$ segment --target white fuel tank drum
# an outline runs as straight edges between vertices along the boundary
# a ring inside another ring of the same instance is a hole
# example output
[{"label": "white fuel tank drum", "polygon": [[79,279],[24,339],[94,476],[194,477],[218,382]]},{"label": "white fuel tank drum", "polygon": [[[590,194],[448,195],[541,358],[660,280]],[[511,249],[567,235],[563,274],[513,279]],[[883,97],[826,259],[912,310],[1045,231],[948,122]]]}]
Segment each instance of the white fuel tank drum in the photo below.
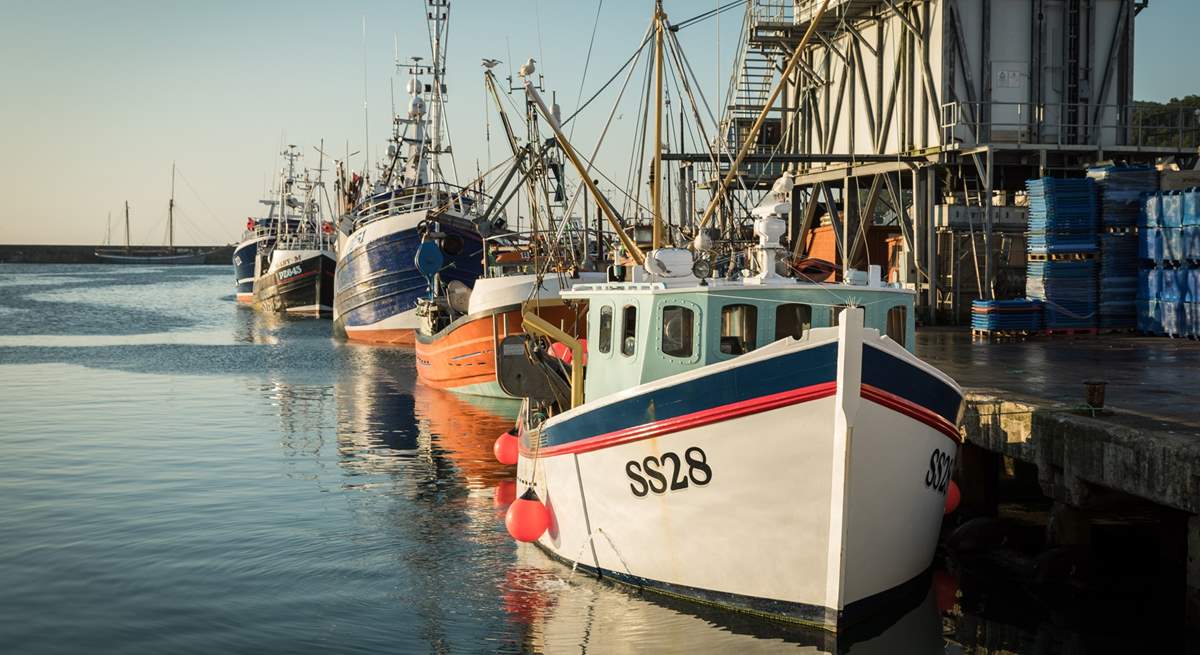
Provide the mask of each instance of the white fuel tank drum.
[{"label": "white fuel tank drum", "polygon": [[656,277],[673,278],[687,277],[692,276],[693,259],[692,254],[689,250],[680,248],[660,248],[647,253],[644,265],[647,272]]}]

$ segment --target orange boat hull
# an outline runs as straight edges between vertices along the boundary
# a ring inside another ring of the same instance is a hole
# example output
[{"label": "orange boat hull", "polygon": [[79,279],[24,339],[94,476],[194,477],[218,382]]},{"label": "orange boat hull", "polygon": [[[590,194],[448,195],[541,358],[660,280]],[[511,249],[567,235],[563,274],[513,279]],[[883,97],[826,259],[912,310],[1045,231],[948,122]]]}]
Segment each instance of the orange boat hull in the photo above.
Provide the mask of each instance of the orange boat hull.
[{"label": "orange boat hull", "polygon": [[[514,308],[481,316],[431,337],[420,336],[415,342],[416,366],[419,379],[428,386],[477,395],[496,397],[508,397],[500,388],[496,380],[496,355],[500,341],[508,336],[523,333],[520,308]],[[541,307],[537,312],[539,316],[575,337],[586,336],[586,318],[564,304]]]}]

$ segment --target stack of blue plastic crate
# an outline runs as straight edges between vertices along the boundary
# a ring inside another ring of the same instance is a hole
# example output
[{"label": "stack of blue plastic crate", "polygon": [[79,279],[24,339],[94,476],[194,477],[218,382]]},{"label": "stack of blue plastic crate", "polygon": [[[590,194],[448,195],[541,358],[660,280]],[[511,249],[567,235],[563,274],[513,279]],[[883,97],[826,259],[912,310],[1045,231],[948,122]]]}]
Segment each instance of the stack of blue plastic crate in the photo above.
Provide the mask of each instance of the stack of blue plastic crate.
[{"label": "stack of blue plastic crate", "polygon": [[1200,336],[1200,189],[1186,191],[1161,192],[1147,196],[1139,219],[1141,223],[1138,256],[1141,261],[1138,286],[1138,329],[1143,332],[1173,336]]},{"label": "stack of blue plastic crate", "polygon": [[1137,225],[1145,194],[1157,192],[1158,186],[1158,171],[1150,166],[1109,166],[1091,168],[1087,174],[1099,187],[1100,227],[1099,243],[1100,244],[1098,326],[1105,329],[1134,329],[1137,325],[1137,307],[1139,266]]},{"label": "stack of blue plastic crate", "polygon": [[1026,294],[1029,298],[1042,301],[1044,308],[1043,324],[1046,330],[1087,330],[1096,328],[1098,312],[1096,253],[1099,249],[1097,193],[1093,180],[1089,178],[1075,179],[1042,178],[1026,182],[1029,195],[1028,261],[1027,265]]},{"label": "stack of blue plastic crate", "polygon": [[1042,330],[1042,309],[1040,301],[1025,299],[996,301],[976,300],[972,301],[972,315],[971,324],[973,332],[1002,333],[1034,333]]}]

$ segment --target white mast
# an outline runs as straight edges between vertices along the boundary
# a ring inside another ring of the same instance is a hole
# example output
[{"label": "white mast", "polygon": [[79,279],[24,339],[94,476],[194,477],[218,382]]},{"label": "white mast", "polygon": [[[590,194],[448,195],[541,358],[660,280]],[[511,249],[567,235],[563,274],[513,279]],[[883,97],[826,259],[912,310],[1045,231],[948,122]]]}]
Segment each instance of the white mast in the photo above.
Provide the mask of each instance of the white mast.
[{"label": "white mast", "polygon": [[433,181],[443,181],[439,158],[440,154],[449,153],[449,148],[443,150],[442,141],[442,123],[444,96],[445,39],[446,41],[450,5],[449,0],[428,0],[427,20],[429,25],[432,58],[430,70],[432,77],[432,91],[429,108],[430,153],[430,165]]},{"label": "white mast", "polygon": [[168,224],[169,246],[169,251],[174,253],[173,228],[173,210],[175,201],[174,198],[175,178],[176,170],[175,162],[173,160],[172,167],[172,171],[171,194],[168,209]]}]

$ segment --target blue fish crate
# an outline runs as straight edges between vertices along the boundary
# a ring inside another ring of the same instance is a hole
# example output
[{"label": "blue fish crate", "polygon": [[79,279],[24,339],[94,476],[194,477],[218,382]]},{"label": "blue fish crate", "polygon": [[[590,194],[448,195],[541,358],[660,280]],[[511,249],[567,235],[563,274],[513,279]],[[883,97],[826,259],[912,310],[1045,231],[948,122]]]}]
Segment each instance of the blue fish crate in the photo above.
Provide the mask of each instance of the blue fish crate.
[{"label": "blue fish crate", "polygon": [[1185,302],[1165,301],[1157,301],[1159,323],[1161,327],[1161,332],[1169,336],[1176,337],[1188,336],[1185,308]]},{"label": "blue fish crate", "polygon": [[1183,227],[1163,227],[1158,229],[1161,246],[1161,255],[1160,259],[1164,261],[1177,262],[1186,260],[1186,254],[1184,248]]},{"label": "blue fish crate", "polygon": [[1186,225],[1181,228],[1182,240],[1182,247],[1183,259],[1194,262],[1200,262],[1200,226],[1192,225]]},{"label": "blue fish crate", "polygon": [[1200,267],[1187,267],[1189,268],[1180,269],[1182,273],[1184,289],[1183,300],[1190,303],[1200,302]]},{"label": "blue fish crate", "polygon": [[1042,330],[1042,303],[1035,300],[1022,299],[996,301],[976,300],[972,302],[971,326],[974,331],[995,332],[1036,332]]},{"label": "blue fish crate", "polygon": [[1184,323],[1183,328],[1185,336],[1193,338],[1200,337],[1200,302],[1191,302],[1183,304],[1184,316]]},{"label": "blue fish crate", "polygon": [[1185,226],[1200,226],[1200,189],[1190,189],[1182,193],[1182,224]]},{"label": "blue fish crate", "polygon": [[1088,177],[1094,180],[1099,189],[1100,197],[1100,224],[1107,227],[1120,227],[1137,225],[1143,209],[1143,199],[1146,194],[1156,192],[1158,188],[1159,180],[1158,170],[1149,166],[1119,166],[1092,167],[1088,172]]},{"label": "blue fish crate", "polygon": [[1162,198],[1161,193],[1156,192],[1148,195],[1144,198],[1138,222],[1139,227],[1160,227],[1163,223],[1162,215],[1163,211]]},{"label": "blue fish crate", "polygon": [[1047,329],[1074,328],[1093,328],[1097,326],[1098,315],[1097,265],[1094,259],[1031,261],[1027,263],[1026,292],[1027,297],[1044,301],[1044,324]]},{"label": "blue fish crate", "polygon": [[1097,196],[1095,184],[1091,178],[1070,179],[1050,178],[1041,178],[1026,181],[1029,198],[1029,232],[1057,232],[1094,233],[1098,226]]},{"label": "blue fish crate", "polygon": [[1158,227],[1144,227],[1139,229],[1139,234],[1138,257],[1143,260],[1149,260],[1157,262],[1163,260],[1163,241],[1162,228]]},{"label": "blue fish crate", "polygon": [[1160,270],[1161,287],[1159,296],[1159,300],[1171,302],[1183,302],[1187,294],[1188,278],[1188,269],[1176,268],[1165,268]]},{"label": "blue fish crate", "polygon": [[1098,236],[1095,232],[1083,233],[1052,232],[1027,232],[1027,251],[1031,254],[1093,253],[1099,252]]},{"label": "blue fish crate", "polygon": [[1162,201],[1161,227],[1182,227],[1183,223],[1183,192],[1164,192],[1162,195]]},{"label": "blue fish crate", "polygon": [[1140,300],[1158,300],[1161,294],[1161,269],[1155,268],[1147,268],[1139,271],[1136,297]]}]

